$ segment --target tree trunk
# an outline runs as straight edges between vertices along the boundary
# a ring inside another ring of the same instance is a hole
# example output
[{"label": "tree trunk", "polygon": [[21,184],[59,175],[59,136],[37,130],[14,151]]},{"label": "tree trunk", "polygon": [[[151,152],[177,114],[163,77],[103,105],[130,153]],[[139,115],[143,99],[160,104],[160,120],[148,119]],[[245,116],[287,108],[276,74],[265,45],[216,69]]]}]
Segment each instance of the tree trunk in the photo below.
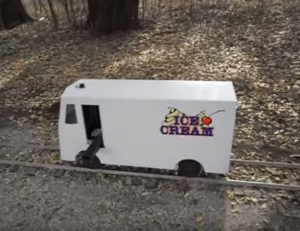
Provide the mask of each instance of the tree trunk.
[{"label": "tree trunk", "polygon": [[53,7],[52,0],[47,0],[51,15],[53,23],[53,26],[55,30],[58,30],[58,22],[56,14]]},{"label": "tree trunk", "polygon": [[100,34],[107,34],[114,31],[123,30],[123,31],[131,29],[135,29],[138,25],[138,14],[139,0],[88,0],[88,7],[89,13],[87,22],[90,27],[95,30]]},{"label": "tree trunk", "polygon": [[19,25],[33,20],[27,13],[21,1],[22,0],[0,0],[0,30],[11,29]]}]

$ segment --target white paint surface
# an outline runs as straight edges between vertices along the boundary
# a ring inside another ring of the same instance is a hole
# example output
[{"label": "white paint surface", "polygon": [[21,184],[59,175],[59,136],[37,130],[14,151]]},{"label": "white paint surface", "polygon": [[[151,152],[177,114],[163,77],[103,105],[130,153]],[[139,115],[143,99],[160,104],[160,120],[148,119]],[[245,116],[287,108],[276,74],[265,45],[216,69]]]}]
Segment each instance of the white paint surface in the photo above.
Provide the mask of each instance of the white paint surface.
[{"label": "white paint surface", "polygon": [[[134,80],[93,80],[80,80],[68,87],[62,95],[59,125],[61,160],[73,161],[77,153],[88,148],[81,105],[85,104],[92,105],[99,105],[105,148],[99,150],[97,154],[102,163],[109,164],[142,167],[174,169],[179,161],[185,159],[194,159],[201,163],[207,173],[225,173],[229,172],[230,157],[236,113],[237,101],[232,82],[192,81]],[[159,130],[169,111],[170,106],[189,116],[195,116],[203,110],[208,115],[219,110],[226,110],[212,115],[213,136],[163,135]],[[66,104],[76,104],[77,124],[65,124],[65,118]],[[75,88],[79,83],[85,83],[85,89]]]}]

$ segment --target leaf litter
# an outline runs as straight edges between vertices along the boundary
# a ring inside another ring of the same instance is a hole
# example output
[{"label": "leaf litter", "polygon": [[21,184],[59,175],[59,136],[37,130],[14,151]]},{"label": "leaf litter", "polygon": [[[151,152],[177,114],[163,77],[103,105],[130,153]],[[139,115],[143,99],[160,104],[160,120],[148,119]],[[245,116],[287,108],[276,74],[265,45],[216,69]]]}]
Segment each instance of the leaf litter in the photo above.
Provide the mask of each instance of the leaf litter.
[{"label": "leaf litter", "polygon": [[[146,28],[125,34],[118,33],[102,38],[93,38],[87,31],[71,31],[65,28],[53,33],[46,20],[22,26],[10,31],[1,31],[0,36],[0,108],[2,115],[2,120],[9,121],[21,129],[33,125],[36,133],[33,142],[43,144],[58,142],[57,129],[58,106],[56,111],[49,113],[50,109],[59,102],[60,96],[67,85],[80,78],[100,78],[167,79],[202,80],[228,80],[234,83],[239,103],[233,148],[235,158],[256,160],[300,162],[299,158],[300,122],[299,116],[300,108],[300,26],[299,6],[280,2],[271,4],[259,11],[246,5],[241,5],[237,8],[231,6],[219,9],[213,7],[201,10],[191,16],[179,8],[169,14],[164,15]],[[299,171],[288,171],[270,168],[251,168],[242,166],[233,168],[228,177],[236,179],[278,183],[286,183],[292,180],[299,185]],[[49,153],[43,160],[52,163],[58,161],[58,154]]]}]

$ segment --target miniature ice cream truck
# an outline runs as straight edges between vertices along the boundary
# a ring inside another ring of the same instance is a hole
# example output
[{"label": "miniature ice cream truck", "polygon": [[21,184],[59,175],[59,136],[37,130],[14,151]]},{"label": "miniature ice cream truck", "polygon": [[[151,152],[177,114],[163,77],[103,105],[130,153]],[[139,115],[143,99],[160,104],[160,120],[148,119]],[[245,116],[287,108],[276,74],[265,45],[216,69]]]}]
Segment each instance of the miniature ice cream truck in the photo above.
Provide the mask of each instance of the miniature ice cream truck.
[{"label": "miniature ice cream truck", "polygon": [[131,80],[112,80],[82,79],[67,87],[61,97],[59,125],[59,136],[62,161],[74,161],[80,159],[83,167],[94,168],[101,168],[101,165],[111,165],[173,170],[177,168],[178,174],[190,177],[196,177],[203,173],[225,174],[229,171],[231,151],[236,117],[237,100],[232,82],[212,81]]}]

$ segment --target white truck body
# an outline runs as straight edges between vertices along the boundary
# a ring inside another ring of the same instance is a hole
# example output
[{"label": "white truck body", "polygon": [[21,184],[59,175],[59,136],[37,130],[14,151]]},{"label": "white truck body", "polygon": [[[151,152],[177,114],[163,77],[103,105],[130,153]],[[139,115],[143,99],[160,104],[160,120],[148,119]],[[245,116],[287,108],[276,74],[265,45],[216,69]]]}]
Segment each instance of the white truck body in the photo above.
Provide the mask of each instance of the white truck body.
[{"label": "white truck body", "polygon": [[[74,161],[77,154],[88,147],[88,141],[82,105],[91,105],[98,106],[100,116],[104,147],[97,152],[97,156],[103,164],[166,169],[175,169],[179,161],[186,159],[192,159],[201,163],[207,173],[225,174],[229,171],[230,161],[236,115],[237,100],[232,82],[212,81],[187,81],[155,80],[112,80],[82,79],[67,87],[61,98],[61,103],[59,125],[59,134],[61,154],[61,159],[67,161]],[[67,120],[67,112],[75,118]],[[77,88],[80,83],[84,84],[86,88]]]}]

